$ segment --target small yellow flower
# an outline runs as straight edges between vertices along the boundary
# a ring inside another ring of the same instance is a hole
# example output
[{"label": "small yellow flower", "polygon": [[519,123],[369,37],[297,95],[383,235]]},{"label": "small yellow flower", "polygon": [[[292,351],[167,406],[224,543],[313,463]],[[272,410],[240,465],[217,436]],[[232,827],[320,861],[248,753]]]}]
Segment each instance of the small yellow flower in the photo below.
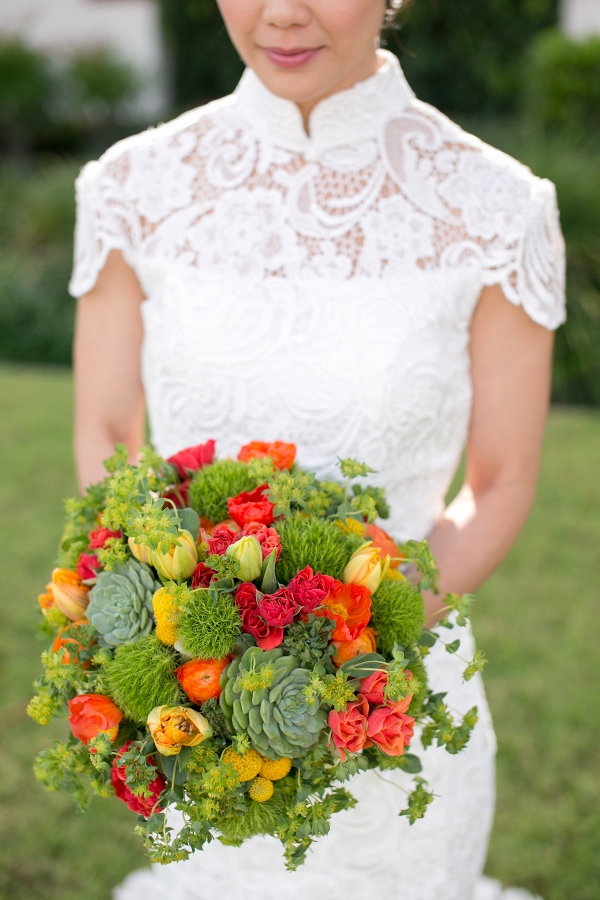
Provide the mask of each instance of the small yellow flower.
[{"label": "small yellow flower", "polygon": [[223,754],[223,761],[228,764],[235,770],[239,777],[240,782],[252,781],[259,773],[263,764],[263,757],[255,750],[251,748],[246,750],[243,755],[237,753],[232,747],[228,747]]},{"label": "small yellow flower", "polygon": [[173,646],[177,640],[177,636],[176,627],[179,616],[179,608],[174,597],[167,587],[163,587],[156,591],[152,601],[154,613],[156,621],[156,636],[162,643],[169,646]]},{"label": "small yellow flower", "polygon": [[353,533],[363,537],[365,533],[365,528],[363,524],[357,520],[352,518],[348,518],[345,523],[340,519],[335,520],[335,525],[345,534]]},{"label": "small yellow flower", "polygon": [[273,795],[274,791],[273,782],[261,776],[257,776],[251,784],[249,791],[249,795],[254,801],[262,803],[268,801]]},{"label": "small yellow flower", "polygon": [[272,781],[276,781],[282,779],[291,771],[292,761],[289,757],[284,757],[276,760],[263,759],[259,774],[262,777]]}]

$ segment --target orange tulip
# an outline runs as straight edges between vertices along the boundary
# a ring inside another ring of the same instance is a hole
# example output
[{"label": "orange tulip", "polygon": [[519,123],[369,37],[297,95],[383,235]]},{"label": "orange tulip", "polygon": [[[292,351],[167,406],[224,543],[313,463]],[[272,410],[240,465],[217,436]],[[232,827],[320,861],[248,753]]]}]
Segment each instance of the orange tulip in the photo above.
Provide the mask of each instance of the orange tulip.
[{"label": "orange tulip", "polygon": [[372,628],[367,627],[358,638],[350,641],[334,641],[333,644],[336,649],[336,653],[332,659],[334,665],[338,667],[349,660],[364,654],[376,652],[376,646],[375,633]]},{"label": "orange tulip", "polygon": [[62,568],[54,568],[52,575],[52,581],[46,586],[48,591],[52,593],[56,607],[71,620],[75,621],[82,618],[89,603],[89,589],[84,586],[80,577],[74,571]]},{"label": "orange tulip", "polygon": [[218,660],[210,659],[206,660],[200,659],[194,659],[184,664],[174,671],[185,693],[190,700],[196,703],[202,703],[211,698],[217,698],[221,695],[220,677],[223,670],[230,662],[229,656]]}]

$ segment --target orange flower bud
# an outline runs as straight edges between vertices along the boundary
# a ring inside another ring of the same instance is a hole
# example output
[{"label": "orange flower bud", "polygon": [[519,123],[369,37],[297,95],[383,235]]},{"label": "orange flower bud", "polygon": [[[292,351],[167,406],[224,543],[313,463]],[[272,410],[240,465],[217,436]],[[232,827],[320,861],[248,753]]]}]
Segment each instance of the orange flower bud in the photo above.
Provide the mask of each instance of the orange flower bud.
[{"label": "orange flower bud", "polygon": [[89,590],[82,583],[81,579],[76,572],[62,568],[55,568],[52,574],[52,581],[47,586],[47,590],[52,593],[56,607],[71,620],[75,621],[83,617],[89,602]]},{"label": "orange flower bud", "polygon": [[405,557],[389,534],[383,529],[373,523],[365,525],[365,534],[366,538],[372,541],[373,547],[380,549],[382,560],[385,560],[386,556],[390,556],[390,569],[396,569]]},{"label": "orange flower bud", "polygon": [[368,541],[352,555],[344,571],[343,580],[345,584],[357,584],[367,587],[372,593],[376,591],[387,571],[390,563],[390,557],[386,556],[382,563],[381,556],[381,550]]},{"label": "orange flower bud", "polygon": [[212,737],[212,728],[206,718],[195,710],[180,706],[175,707],[161,706],[152,710],[148,717],[147,723],[158,752],[165,756],[178,755],[184,746],[194,747],[206,739]]},{"label": "orange flower bud", "polygon": [[69,721],[73,735],[86,745],[100,733],[106,734],[111,743],[117,736],[120,723],[123,717],[121,712],[111,699],[103,695],[97,694],[85,694],[74,697],[68,704],[70,712]]},{"label": "orange flower bud", "polygon": [[175,673],[185,693],[190,700],[197,703],[201,703],[211,698],[218,698],[221,692],[220,677],[223,670],[230,662],[229,656],[218,660],[211,659],[207,660],[195,659],[188,662],[176,669]]},{"label": "orange flower bud", "polygon": [[376,646],[375,633],[373,629],[367,627],[357,639],[348,641],[333,641],[337,653],[332,658],[334,665],[338,667],[349,660],[363,654],[376,652]]}]

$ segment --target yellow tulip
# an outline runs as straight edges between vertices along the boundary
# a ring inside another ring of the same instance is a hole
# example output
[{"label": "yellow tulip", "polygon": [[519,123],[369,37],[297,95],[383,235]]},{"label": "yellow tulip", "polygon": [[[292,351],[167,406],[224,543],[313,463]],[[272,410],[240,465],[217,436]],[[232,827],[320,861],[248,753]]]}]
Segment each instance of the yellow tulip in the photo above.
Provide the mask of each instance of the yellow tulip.
[{"label": "yellow tulip", "polygon": [[194,747],[213,735],[213,730],[206,718],[198,712],[190,708],[178,706],[174,707],[161,706],[153,709],[147,718],[147,723],[158,752],[165,756],[171,756],[179,754],[183,746]]},{"label": "yellow tulip", "polygon": [[55,606],[66,616],[73,621],[82,620],[89,602],[88,589],[83,585],[79,576],[71,570],[62,568],[54,568],[52,575],[52,580],[47,586],[47,590],[52,594]]},{"label": "yellow tulip", "polygon": [[128,545],[131,552],[135,559],[142,563],[152,565],[152,551],[146,544],[136,544],[134,538],[130,537],[128,540]]},{"label": "yellow tulip", "polygon": [[180,546],[172,546],[168,552],[152,551],[152,564],[164,579],[174,581],[179,583],[192,575],[198,563],[198,555],[196,543],[191,533],[187,531],[182,531],[176,536]]},{"label": "yellow tulip", "polygon": [[247,535],[229,546],[225,553],[241,564],[236,577],[245,582],[253,581],[258,578],[262,570],[263,558],[261,546],[256,537],[252,535]]},{"label": "yellow tulip", "polygon": [[391,558],[387,555],[382,563],[380,549],[373,546],[371,540],[362,545],[351,557],[344,571],[343,580],[345,584],[358,584],[366,587],[372,592],[376,591],[388,570]]}]

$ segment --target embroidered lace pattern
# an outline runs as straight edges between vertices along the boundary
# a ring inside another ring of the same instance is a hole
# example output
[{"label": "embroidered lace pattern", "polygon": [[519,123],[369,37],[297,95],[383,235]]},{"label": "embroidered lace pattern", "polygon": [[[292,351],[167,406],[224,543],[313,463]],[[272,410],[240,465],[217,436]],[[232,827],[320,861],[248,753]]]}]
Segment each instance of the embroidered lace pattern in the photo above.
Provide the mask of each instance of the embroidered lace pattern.
[{"label": "embroidered lace pattern", "polygon": [[[399,539],[424,537],[436,519],[465,443],[471,410],[469,326],[483,286],[497,284],[540,325],[554,329],[564,319],[564,252],[552,184],[465,133],[432,108],[415,100],[394,57],[385,52],[377,75],[320,103],[312,113],[308,137],[296,106],[269,93],[250,71],[233,95],[113,147],[102,159],[85,167],[78,182],[79,207],[73,294],[90,291],[111,249],[120,250],[144,288],[142,368],[154,444],[164,455],[217,436],[220,455],[232,455],[249,439],[295,441],[301,463],[322,477],[337,475],[328,465],[340,455],[363,459],[378,471],[373,481],[386,487],[394,516],[385,526]],[[116,893],[117,900],[151,900],[169,895],[174,900],[290,900],[309,891],[314,900],[350,900],[380,895],[416,900],[509,900],[494,883],[480,881],[493,809],[493,737],[480,677],[463,685],[459,660],[435,650],[428,662],[431,675],[458,711],[478,705],[482,717],[469,748],[455,758],[438,749],[427,751],[425,770],[437,797],[425,820],[411,828],[397,816],[404,795],[369,772],[357,780],[358,808],[335,819],[331,837],[317,849],[302,873],[285,874],[277,845],[260,838],[238,851],[215,843],[189,862],[154,873],[133,875]],[[465,633],[465,656],[472,638]]]}]

